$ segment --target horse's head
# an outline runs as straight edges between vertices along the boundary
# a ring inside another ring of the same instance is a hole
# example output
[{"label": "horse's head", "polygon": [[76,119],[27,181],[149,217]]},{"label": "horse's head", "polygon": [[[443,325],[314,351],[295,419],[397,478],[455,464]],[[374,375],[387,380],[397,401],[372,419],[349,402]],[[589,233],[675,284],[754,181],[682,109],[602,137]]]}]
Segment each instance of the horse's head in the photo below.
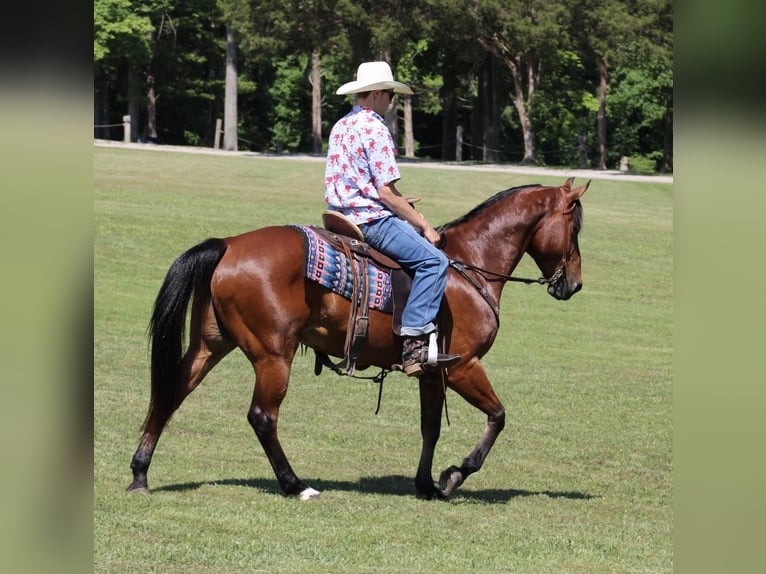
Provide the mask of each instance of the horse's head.
[{"label": "horse's head", "polygon": [[545,277],[548,284],[547,290],[550,295],[559,300],[567,300],[582,288],[581,261],[578,239],[578,235],[582,225],[582,208],[579,200],[588,188],[590,181],[581,187],[572,188],[573,178],[569,178],[561,187],[552,189],[561,191],[559,196],[552,201],[548,211],[540,221],[528,245],[527,252],[535,261]]}]

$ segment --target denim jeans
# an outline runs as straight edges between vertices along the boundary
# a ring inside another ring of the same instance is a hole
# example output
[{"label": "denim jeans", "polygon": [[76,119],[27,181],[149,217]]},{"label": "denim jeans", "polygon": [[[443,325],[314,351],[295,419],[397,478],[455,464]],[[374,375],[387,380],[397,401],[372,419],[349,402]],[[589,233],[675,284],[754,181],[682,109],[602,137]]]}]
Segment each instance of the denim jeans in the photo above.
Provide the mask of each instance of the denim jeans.
[{"label": "denim jeans", "polygon": [[402,314],[402,323],[401,336],[416,336],[428,334],[436,329],[436,320],[446,286],[447,280],[448,261],[445,255],[423,237],[408,223],[395,216],[389,216],[359,226],[370,245],[398,262],[404,268],[415,272],[408,300]]}]

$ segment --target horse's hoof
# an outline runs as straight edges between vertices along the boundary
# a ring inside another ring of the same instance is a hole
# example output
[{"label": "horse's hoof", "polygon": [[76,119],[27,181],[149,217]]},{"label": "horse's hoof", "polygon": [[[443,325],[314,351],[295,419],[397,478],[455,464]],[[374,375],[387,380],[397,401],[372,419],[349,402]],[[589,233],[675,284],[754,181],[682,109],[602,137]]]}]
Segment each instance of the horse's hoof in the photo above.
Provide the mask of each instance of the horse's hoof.
[{"label": "horse's hoof", "polygon": [[305,501],[312,500],[316,500],[320,498],[320,492],[312,488],[308,487],[300,492],[299,496],[300,500]]},{"label": "horse's hoof", "polygon": [[447,498],[444,493],[437,489],[433,482],[429,480],[426,484],[417,484],[416,482],[417,497],[424,500],[444,500]]},{"label": "horse's hoof", "polygon": [[138,493],[149,494],[149,489],[147,485],[137,485],[133,483],[126,488],[126,492],[131,493]]},{"label": "horse's hoof", "polygon": [[435,488],[428,492],[418,492],[417,496],[419,499],[431,501],[442,501],[447,499],[447,496],[438,489]]},{"label": "horse's hoof", "polygon": [[430,495],[430,500],[439,501],[443,501],[447,499],[447,495],[445,493],[438,489],[434,489],[434,492]]},{"label": "horse's hoof", "polygon": [[452,466],[441,473],[439,483],[440,489],[445,496],[447,496],[461,485],[464,479],[460,469],[454,466]]}]

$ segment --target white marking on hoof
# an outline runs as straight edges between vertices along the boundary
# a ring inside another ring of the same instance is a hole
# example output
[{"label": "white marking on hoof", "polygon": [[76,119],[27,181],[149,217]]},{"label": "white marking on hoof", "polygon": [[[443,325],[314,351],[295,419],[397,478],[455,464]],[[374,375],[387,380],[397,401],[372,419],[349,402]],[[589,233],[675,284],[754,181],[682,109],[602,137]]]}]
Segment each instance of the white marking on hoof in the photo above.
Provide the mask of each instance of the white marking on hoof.
[{"label": "white marking on hoof", "polygon": [[312,488],[308,487],[299,494],[300,500],[304,501],[318,499],[320,496],[320,492]]}]

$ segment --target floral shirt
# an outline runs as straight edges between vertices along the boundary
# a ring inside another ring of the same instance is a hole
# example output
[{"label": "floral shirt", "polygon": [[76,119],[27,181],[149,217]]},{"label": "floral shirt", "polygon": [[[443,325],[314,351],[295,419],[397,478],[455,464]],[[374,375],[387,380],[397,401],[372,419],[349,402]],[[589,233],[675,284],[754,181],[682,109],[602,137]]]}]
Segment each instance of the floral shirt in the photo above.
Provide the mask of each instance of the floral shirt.
[{"label": "floral shirt", "polygon": [[395,157],[396,149],[391,135],[382,117],[369,108],[355,105],[349,113],[337,122],[330,133],[325,174],[325,200],[329,209],[340,212],[358,225],[392,215],[391,211],[381,202],[378,190],[381,186],[397,181],[400,177]]}]

